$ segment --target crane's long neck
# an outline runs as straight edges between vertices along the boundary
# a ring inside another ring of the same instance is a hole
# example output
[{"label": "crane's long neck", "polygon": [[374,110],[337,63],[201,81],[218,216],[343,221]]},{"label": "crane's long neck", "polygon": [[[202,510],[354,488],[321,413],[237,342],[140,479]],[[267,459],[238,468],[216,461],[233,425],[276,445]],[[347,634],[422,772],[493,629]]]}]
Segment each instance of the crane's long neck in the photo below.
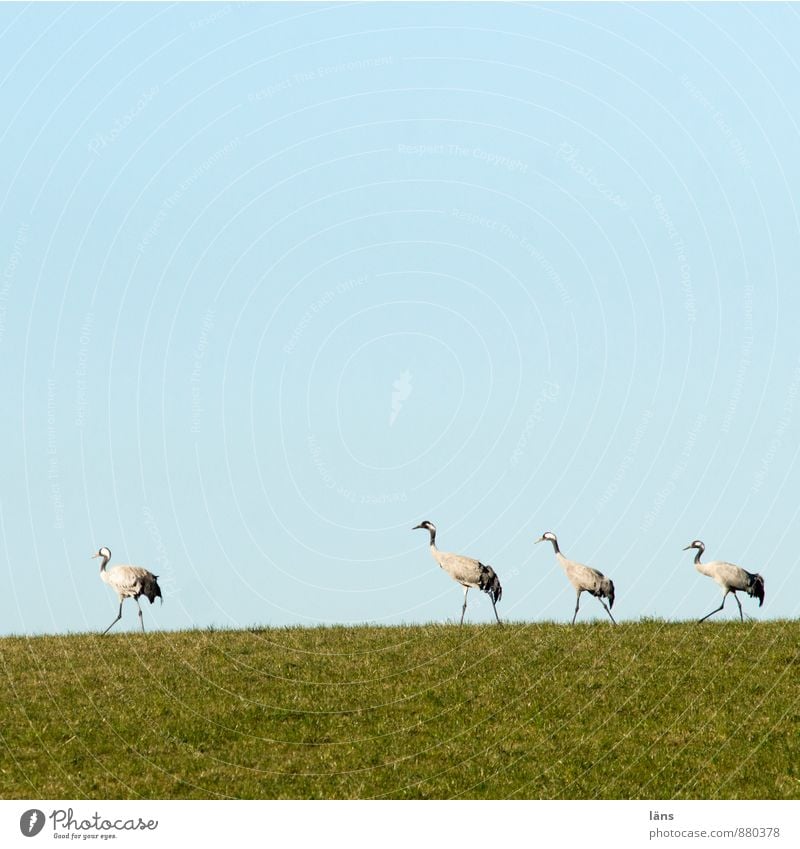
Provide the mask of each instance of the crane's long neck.
[{"label": "crane's long neck", "polygon": [[109,558],[103,555],[100,559],[100,570],[101,574],[106,572],[106,568],[108,561],[109,563]]},{"label": "crane's long neck", "polygon": [[694,559],[694,562],[696,566],[700,566],[700,560],[702,553],[703,555],[704,550],[703,548],[700,548],[696,549],[696,555]]},{"label": "crane's long neck", "polygon": [[557,539],[548,539],[548,541],[552,543],[554,549],[554,553],[557,555],[561,554]]},{"label": "crane's long neck", "polygon": [[430,537],[430,553],[439,566],[443,568],[443,560],[446,555],[437,548],[435,539],[437,531],[429,529]]}]

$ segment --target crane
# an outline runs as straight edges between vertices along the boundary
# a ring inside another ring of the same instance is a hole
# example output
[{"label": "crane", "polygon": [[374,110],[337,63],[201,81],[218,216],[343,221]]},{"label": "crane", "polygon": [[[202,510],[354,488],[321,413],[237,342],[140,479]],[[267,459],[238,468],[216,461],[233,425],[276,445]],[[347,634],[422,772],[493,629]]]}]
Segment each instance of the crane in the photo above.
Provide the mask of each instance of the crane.
[{"label": "crane", "polygon": [[[609,608],[613,607],[615,595],[614,585],[612,581],[599,571],[585,565],[567,559],[560,551],[556,535],[548,531],[534,542],[539,543],[547,540],[552,543],[557,561],[564,570],[568,579],[577,593],[576,605],[572,623],[574,624],[578,613],[581,593],[585,591],[598,598],[614,624],[617,624]],[[603,600],[604,596],[610,601],[608,607]]]},{"label": "crane", "polygon": [[441,568],[445,571],[456,581],[464,587],[464,598],[460,622],[462,626],[467,604],[467,594],[470,588],[480,589],[489,595],[498,624],[500,620],[496,608],[496,603],[502,598],[502,588],[498,577],[493,568],[475,559],[455,554],[440,551],[436,546],[436,525],[426,520],[411,529],[424,529],[430,532],[430,549],[432,555]]},{"label": "crane", "polygon": [[728,594],[732,593],[739,608],[741,622],[743,622],[742,606],[736,594],[737,590],[745,592],[750,596],[759,598],[759,607],[763,605],[765,593],[764,578],[759,574],[753,574],[736,565],[721,561],[702,563],[700,559],[705,549],[704,543],[696,539],[682,550],[697,549],[694,561],[696,569],[702,574],[712,578],[724,591],[721,605],[699,620],[701,622],[723,609]]},{"label": "crane", "polygon": [[138,609],[138,615],[143,634],[144,633],[143,616],[139,601],[139,597],[143,595],[148,598],[152,605],[157,597],[163,602],[161,590],[157,582],[158,577],[142,567],[127,565],[118,565],[109,570],[105,569],[111,557],[111,551],[106,547],[102,547],[92,558],[101,558],[100,573],[101,579],[115,590],[120,600],[119,611],[116,618],[102,634],[107,633],[115,623],[121,619],[123,602],[127,598],[132,598],[136,601]]}]

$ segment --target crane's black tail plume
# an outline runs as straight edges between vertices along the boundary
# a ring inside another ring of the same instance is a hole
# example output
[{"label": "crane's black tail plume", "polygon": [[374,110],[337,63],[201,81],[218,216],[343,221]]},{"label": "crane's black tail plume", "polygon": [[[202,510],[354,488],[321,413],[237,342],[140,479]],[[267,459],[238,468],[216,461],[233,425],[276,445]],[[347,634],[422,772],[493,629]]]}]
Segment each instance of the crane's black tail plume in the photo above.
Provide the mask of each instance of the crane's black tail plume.
[{"label": "crane's black tail plume", "polygon": [[498,603],[502,596],[502,588],[498,577],[492,567],[484,564],[480,564],[481,570],[478,582],[480,589],[490,595],[494,604]]},{"label": "crane's black tail plume", "polygon": [[157,582],[158,575],[152,575],[152,581],[148,581],[144,587],[142,594],[146,596],[152,605],[157,597],[158,597],[163,605],[163,598],[160,587]]},{"label": "crane's black tail plume", "polygon": [[605,588],[605,594],[609,601],[609,609],[613,608],[614,601],[615,597],[615,591],[613,582],[609,578],[607,581],[607,585]]},{"label": "crane's black tail plume", "polygon": [[765,594],[765,586],[763,577],[759,574],[750,575],[750,584],[747,589],[748,596],[759,598],[759,607],[763,605]]}]

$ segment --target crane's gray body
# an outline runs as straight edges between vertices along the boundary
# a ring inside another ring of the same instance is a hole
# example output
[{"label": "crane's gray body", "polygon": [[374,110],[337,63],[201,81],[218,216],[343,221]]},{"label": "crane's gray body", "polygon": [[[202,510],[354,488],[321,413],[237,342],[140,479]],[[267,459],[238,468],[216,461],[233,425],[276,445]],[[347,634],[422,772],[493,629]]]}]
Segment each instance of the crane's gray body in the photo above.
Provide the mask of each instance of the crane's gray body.
[{"label": "crane's gray body", "polygon": [[100,576],[103,581],[115,590],[120,602],[118,616],[103,633],[105,634],[122,617],[122,604],[126,598],[132,598],[137,602],[139,620],[143,632],[143,616],[138,599],[142,596],[146,596],[152,605],[157,597],[164,601],[157,581],[158,577],[145,568],[131,565],[118,565],[110,569],[105,568],[111,556],[110,550],[104,547],[99,550],[93,557],[101,557]]},{"label": "crane's gray body", "polygon": [[698,572],[713,579],[723,589],[723,597],[721,606],[699,620],[701,622],[723,609],[726,598],[729,593],[733,594],[739,608],[740,620],[743,621],[743,610],[735,592],[739,591],[745,592],[751,597],[759,598],[759,606],[763,605],[765,594],[765,586],[764,579],[760,574],[752,573],[734,564],[723,561],[712,561],[704,564],[700,559],[705,549],[704,542],[697,539],[683,549],[688,550],[693,548],[697,550],[694,562]]},{"label": "crane's gray body", "polygon": [[566,558],[562,553],[558,552],[556,558],[566,574],[568,579],[577,593],[586,592],[598,598],[608,598],[613,606],[614,592],[614,583],[601,572],[593,568]]},{"label": "crane's gray body", "polygon": [[493,568],[476,559],[439,550],[435,544],[436,528],[432,523],[425,521],[413,529],[423,528],[430,532],[430,550],[434,559],[447,574],[465,588],[461,619],[462,625],[467,602],[467,593],[470,588],[475,588],[487,593],[491,600],[497,621],[500,622],[495,606],[502,596],[502,588],[498,577]]},{"label": "crane's gray body", "polygon": [[142,567],[127,565],[118,565],[109,570],[105,569],[101,570],[101,579],[114,589],[121,600],[128,598],[136,599],[143,595],[152,603],[162,595],[157,581],[157,577]]},{"label": "crane's gray body", "polygon": [[439,565],[443,569],[456,581],[466,588],[474,588],[489,593],[495,602],[500,600],[503,591],[498,578],[492,567],[482,563],[478,560],[460,555],[441,551],[432,543],[430,547],[432,555]]}]

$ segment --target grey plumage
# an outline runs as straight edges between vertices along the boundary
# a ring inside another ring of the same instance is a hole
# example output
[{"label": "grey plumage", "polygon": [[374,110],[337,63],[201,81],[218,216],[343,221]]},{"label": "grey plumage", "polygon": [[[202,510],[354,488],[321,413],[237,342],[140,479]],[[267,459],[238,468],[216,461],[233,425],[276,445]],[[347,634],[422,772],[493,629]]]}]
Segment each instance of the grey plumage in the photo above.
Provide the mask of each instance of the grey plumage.
[{"label": "grey plumage", "polygon": [[432,555],[441,568],[445,570],[452,578],[464,587],[464,598],[460,623],[462,625],[467,604],[467,593],[470,588],[475,588],[487,593],[492,603],[497,622],[500,623],[495,604],[502,598],[502,589],[498,576],[492,567],[472,558],[441,551],[436,547],[436,526],[426,520],[412,529],[428,529],[430,536],[430,547]]},{"label": "grey plumage", "polygon": [[739,608],[740,619],[743,623],[743,611],[736,592],[741,591],[746,592],[749,596],[759,598],[759,607],[763,605],[765,594],[764,578],[759,574],[750,572],[736,565],[721,561],[713,561],[703,564],[700,559],[705,549],[704,543],[699,540],[695,540],[682,550],[686,551],[694,548],[697,552],[694,561],[696,568],[700,573],[712,578],[723,590],[723,597],[721,605],[698,621],[701,622],[723,609],[726,598],[729,593],[733,594]]},{"label": "grey plumage", "polygon": [[[572,621],[574,625],[578,613],[581,593],[588,592],[599,600],[614,624],[616,623],[610,611],[613,607],[615,596],[614,583],[601,572],[583,564],[567,559],[560,551],[556,535],[551,532],[545,532],[535,543],[548,541],[552,543],[557,561],[564,570],[568,579],[577,593],[576,605]],[[602,598],[606,598],[610,601],[607,607]]]},{"label": "grey plumage", "polygon": [[137,603],[139,622],[144,633],[143,616],[139,601],[140,596],[146,597],[152,605],[157,597],[163,605],[163,597],[157,581],[158,577],[142,567],[126,565],[119,565],[109,569],[105,569],[111,557],[111,551],[103,546],[92,558],[101,558],[100,575],[101,579],[115,590],[120,601],[118,615],[103,633],[107,633],[114,624],[121,619],[123,602],[127,598],[133,598]]}]

